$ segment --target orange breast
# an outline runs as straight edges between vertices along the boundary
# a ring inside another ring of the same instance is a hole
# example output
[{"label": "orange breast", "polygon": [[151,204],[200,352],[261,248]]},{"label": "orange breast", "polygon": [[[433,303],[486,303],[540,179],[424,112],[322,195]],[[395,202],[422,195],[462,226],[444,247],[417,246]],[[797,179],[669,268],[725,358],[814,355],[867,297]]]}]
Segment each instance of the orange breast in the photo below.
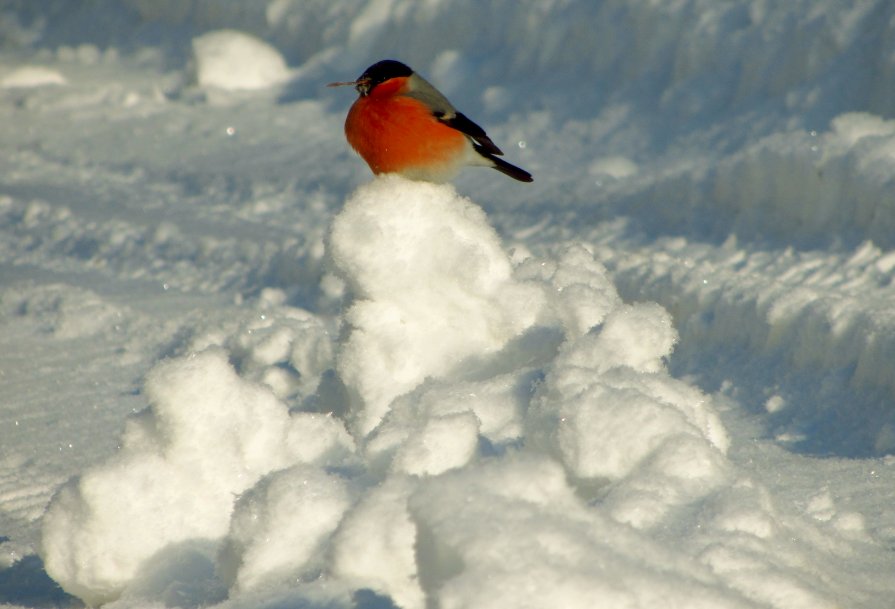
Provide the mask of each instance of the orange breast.
[{"label": "orange breast", "polygon": [[349,111],[345,125],[346,136],[350,144],[368,164],[374,173],[399,173],[424,174],[428,172],[443,173],[449,172],[456,166],[461,164],[470,145],[463,134],[437,121],[425,105],[413,98],[397,95],[392,91],[377,91],[391,83],[385,83],[366,96],[358,98]]}]

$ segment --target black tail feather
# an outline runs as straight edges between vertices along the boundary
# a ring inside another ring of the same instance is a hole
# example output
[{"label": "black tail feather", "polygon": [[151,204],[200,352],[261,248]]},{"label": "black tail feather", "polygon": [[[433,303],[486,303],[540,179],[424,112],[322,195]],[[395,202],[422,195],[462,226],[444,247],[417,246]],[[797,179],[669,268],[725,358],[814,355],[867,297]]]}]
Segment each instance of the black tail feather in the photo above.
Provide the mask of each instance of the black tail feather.
[{"label": "black tail feather", "polygon": [[499,171],[521,182],[532,182],[533,178],[530,173],[501,159],[492,157],[492,161],[495,163],[494,168]]},{"label": "black tail feather", "polygon": [[478,145],[474,145],[475,150],[482,156],[491,162],[493,168],[507,175],[512,178],[522,182],[532,182],[533,178],[530,173],[495,156]]}]

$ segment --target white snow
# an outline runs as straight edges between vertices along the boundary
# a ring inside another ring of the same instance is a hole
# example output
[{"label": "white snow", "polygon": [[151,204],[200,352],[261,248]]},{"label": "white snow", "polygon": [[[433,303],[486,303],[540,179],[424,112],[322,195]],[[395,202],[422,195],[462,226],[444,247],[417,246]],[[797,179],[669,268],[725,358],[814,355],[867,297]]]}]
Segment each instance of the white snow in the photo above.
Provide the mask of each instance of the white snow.
[{"label": "white snow", "polygon": [[67,83],[66,79],[59,71],[41,66],[23,66],[3,75],[0,79],[0,88],[9,89],[39,87],[49,85],[63,85]]},{"label": "white snow", "polygon": [[347,483],[336,475],[328,474],[318,466],[298,465],[271,475],[241,497],[234,508],[230,530],[216,568],[234,595],[279,581],[288,583],[302,577],[316,577],[316,571],[323,567],[327,540],[336,529],[345,513],[352,503]]},{"label": "white snow", "polygon": [[363,187],[347,201],[342,212],[334,219],[328,247],[335,271],[343,276],[354,297],[343,317],[349,334],[340,349],[337,369],[354,400],[357,433],[365,436],[377,426],[395,398],[413,389],[426,379],[452,375],[454,367],[471,357],[492,355],[533,324],[540,312],[544,298],[540,288],[512,280],[512,267],[496,233],[488,224],[484,212],[471,202],[460,198],[450,186],[411,181],[397,176],[387,176]]},{"label": "white snow", "polygon": [[[249,3],[102,1],[88,3],[17,3],[0,14],[0,443],[0,606],[216,607],[433,608],[524,607],[889,608],[895,593],[895,223],[894,6],[884,0],[606,2],[345,0]],[[522,185],[486,168],[465,169],[452,185],[372,175],[345,143],[341,127],[354,93],[324,88],[387,56],[404,60],[426,76],[536,180]]]},{"label": "white snow", "polygon": [[[283,502],[281,487],[308,473],[299,470],[287,477],[283,474],[256,491],[262,498],[246,497],[245,505],[233,509],[233,497],[251,488],[265,475],[296,463],[339,462],[349,451],[353,443],[339,424],[322,414],[300,413],[291,416],[266,388],[241,380],[228,364],[226,352],[213,348],[156,365],[146,382],[145,390],[150,409],[127,421],[119,452],[106,462],[85,472],[79,479],[64,487],[52,502],[42,524],[42,554],[48,571],[61,585],[93,606],[115,599],[140,572],[146,561],[173,545],[197,539],[224,538],[233,519],[230,541],[252,557],[270,570],[278,567],[245,537],[253,529],[245,523],[256,503],[270,504],[268,518],[277,520],[277,506]],[[250,587],[260,576],[244,564],[237,581],[241,587]],[[321,502],[331,511],[334,500]],[[236,562],[251,564],[244,556]]]},{"label": "white snow", "polygon": [[290,78],[290,72],[283,58],[272,46],[257,38],[239,31],[229,30],[220,30],[206,33],[192,40],[197,83],[203,87],[215,87],[226,90],[251,90],[264,89],[280,84]]}]

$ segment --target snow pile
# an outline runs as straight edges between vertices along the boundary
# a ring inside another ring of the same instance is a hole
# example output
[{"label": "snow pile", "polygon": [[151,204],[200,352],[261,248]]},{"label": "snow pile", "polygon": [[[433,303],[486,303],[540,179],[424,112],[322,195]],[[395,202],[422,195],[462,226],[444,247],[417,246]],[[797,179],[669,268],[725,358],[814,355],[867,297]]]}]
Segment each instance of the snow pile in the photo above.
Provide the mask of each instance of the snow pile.
[{"label": "snow pile", "polygon": [[726,481],[727,465],[724,455],[728,445],[727,436],[707,397],[697,390],[665,375],[662,360],[669,355],[675,336],[668,314],[656,305],[621,306],[608,316],[600,331],[563,345],[531,409],[531,435],[548,451],[558,455],[574,479],[582,481],[624,480],[609,491],[604,504],[616,519],[643,528],[657,525],[671,508],[698,500]]},{"label": "snow pile", "polygon": [[291,77],[291,73],[279,52],[264,41],[245,33],[232,30],[220,30],[204,34],[192,40],[197,83],[203,87],[214,87],[225,90],[254,90],[265,89],[283,83]]},{"label": "snow pile", "polygon": [[227,362],[227,353],[213,349],[158,365],[146,381],[145,390],[151,408],[129,422],[123,435],[121,452],[106,463],[92,469],[59,491],[43,520],[44,554],[47,571],[66,589],[94,606],[117,598],[132,580],[152,577],[146,571],[155,556],[181,543],[221,539],[229,530],[234,496],[252,487],[264,475],[297,463],[328,463],[343,457],[352,444],[340,425],[324,415],[301,413],[293,415],[267,389],[241,380]]},{"label": "snow pile", "polygon": [[[145,383],[150,408],[128,423],[119,454],[61,489],[43,521],[45,568],[63,587],[93,605],[124,598],[209,603],[228,591],[231,599],[303,588],[295,582],[328,581],[339,591],[371,590],[408,609],[425,607],[542,606],[558,599],[564,607],[589,607],[597,595],[612,606],[652,607],[661,599],[699,607],[740,607],[791,588],[813,602],[824,598],[805,593],[796,579],[783,575],[774,591],[756,590],[738,566],[735,546],[720,556],[711,543],[733,531],[774,540],[777,528],[763,515],[770,507],[760,486],[741,478],[725,455],[729,441],[709,396],[667,374],[664,363],[677,339],[668,314],[656,304],[622,304],[604,270],[582,246],[570,245],[553,258],[506,254],[481,209],[449,187],[384,176],[357,190],[334,221],[328,248],[333,267],[348,283],[349,297],[334,362],[321,325],[308,313],[266,317],[241,339],[199,334],[190,345],[199,351],[158,364]],[[671,554],[650,533],[671,528],[691,529],[698,551]],[[302,406],[328,412],[290,411],[272,391]],[[715,505],[698,524],[689,515],[698,505]],[[326,377],[325,364],[332,363],[345,389]],[[291,385],[271,371],[293,368]],[[745,500],[725,498],[746,488]],[[227,361],[235,356],[240,373]]]},{"label": "snow pile", "polygon": [[543,305],[542,290],[513,280],[511,264],[480,208],[456,195],[451,186],[410,181],[390,175],[363,188],[352,197],[334,223],[330,241],[330,253],[337,271],[344,277],[356,299],[344,316],[351,333],[340,351],[339,374],[362,403],[355,405],[358,432],[364,436],[377,426],[394,398],[405,393],[427,378],[448,376],[468,358],[492,355],[534,323]]}]

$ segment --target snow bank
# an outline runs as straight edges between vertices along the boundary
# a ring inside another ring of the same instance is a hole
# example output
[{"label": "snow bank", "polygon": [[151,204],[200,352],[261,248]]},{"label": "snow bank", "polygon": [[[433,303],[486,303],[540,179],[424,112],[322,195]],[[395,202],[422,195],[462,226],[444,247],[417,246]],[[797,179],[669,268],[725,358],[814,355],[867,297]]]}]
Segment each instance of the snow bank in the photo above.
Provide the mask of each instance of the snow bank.
[{"label": "snow bank", "polygon": [[[750,368],[787,372],[765,381],[784,394],[813,392],[813,399],[778,404],[773,413],[781,440],[815,450],[853,455],[882,454],[892,450],[895,421],[890,404],[895,386],[890,364],[895,348],[895,317],[891,312],[887,288],[895,260],[890,252],[895,232],[895,122],[871,114],[851,112],[836,116],[827,132],[785,132],[763,139],[724,159],[633,184],[613,205],[638,218],[648,232],[657,234],[659,251],[648,260],[626,254],[610,262],[623,293],[657,300],[672,309],[684,340],[679,355],[686,367],[712,349],[729,350],[733,344],[745,345],[755,356]],[[699,242],[682,240],[674,235],[693,233],[703,239],[723,241],[721,254]],[[843,379],[847,387],[833,391],[821,386],[833,375]],[[757,249],[746,261],[741,248],[753,246]],[[756,284],[757,277],[769,273],[775,280]],[[829,247],[843,250],[833,257],[824,251]],[[806,376],[794,383],[792,371]]]},{"label": "snow bank", "polygon": [[[713,2],[709,0],[686,0],[674,3],[605,1],[554,5],[531,0],[482,3],[472,0],[455,0],[449,3],[420,3],[407,0],[327,3],[281,1],[251,5],[204,0],[161,2],[127,0],[141,17],[121,26],[140,32],[147,22],[182,25],[187,19],[208,29],[237,29],[271,42],[315,78],[323,77],[321,68],[353,74],[376,58],[399,55],[414,59],[414,67],[425,74],[445,76],[444,84],[469,99],[501,97],[499,88],[508,87],[514,111],[545,106],[539,101],[550,97],[551,107],[563,107],[567,113],[554,117],[558,124],[579,114],[589,116],[607,101],[623,106],[633,101],[658,118],[651,127],[659,132],[675,131],[691,117],[702,125],[720,115],[751,110],[765,104],[810,118],[846,104],[884,115],[895,97],[895,82],[889,61],[893,42],[883,25],[893,17],[893,7],[885,1],[818,4],[810,0],[795,0],[785,3]],[[560,84],[536,95],[520,95],[513,85],[533,81]],[[69,26],[60,19],[44,36],[65,39]],[[749,126],[766,135],[769,122],[762,115]],[[482,91],[481,80],[499,82],[501,86]],[[472,73],[484,78],[467,78]]]},{"label": "snow bank", "polygon": [[844,242],[854,245],[868,239],[883,247],[892,246],[895,232],[895,205],[890,194],[894,185],[895,141],[892,122],[868,113],[846,113],[833,118],[827,131],[798,130],[771,135],[716,163],[703,164],[668,173],[628,194],[619,206],[643,215],[648,225],[666,231],[694,230],[715,237],[733,233],[741,238],[774,243],[785,240],[803,247],[815,247]]}]

